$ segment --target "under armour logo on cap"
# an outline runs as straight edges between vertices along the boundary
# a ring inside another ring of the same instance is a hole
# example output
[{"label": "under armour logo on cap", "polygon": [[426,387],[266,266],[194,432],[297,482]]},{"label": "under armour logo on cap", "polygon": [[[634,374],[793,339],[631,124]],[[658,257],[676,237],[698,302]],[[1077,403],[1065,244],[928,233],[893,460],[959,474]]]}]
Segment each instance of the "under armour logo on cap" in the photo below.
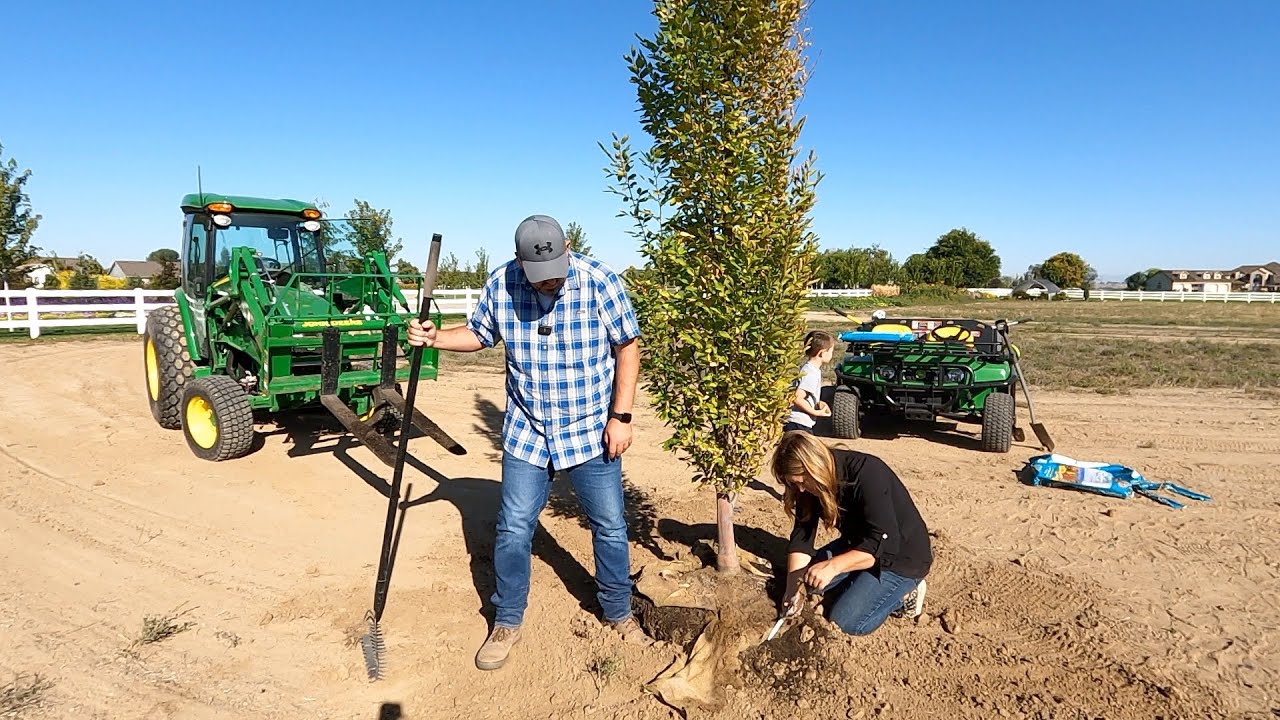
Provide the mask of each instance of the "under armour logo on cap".
[{"label": "under armour logo on cap", "polygon": [[534,283],[567,277],[569,266],[569,255],[565,235],[560,225],[555,219],[545,215],[533,215],[520,222],[515,233],[516,254],[527,278]]}]

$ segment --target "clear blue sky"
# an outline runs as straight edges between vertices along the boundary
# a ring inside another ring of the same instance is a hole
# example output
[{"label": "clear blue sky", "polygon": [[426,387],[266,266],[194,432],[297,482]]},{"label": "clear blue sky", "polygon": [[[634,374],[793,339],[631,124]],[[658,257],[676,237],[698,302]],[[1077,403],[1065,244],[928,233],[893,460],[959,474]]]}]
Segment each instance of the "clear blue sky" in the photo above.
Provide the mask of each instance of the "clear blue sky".
[{"label": "clear blue sky", "polygon": [[[514,226],[537,211],[582,224],[599,256],[619,269],[642,262],[613,195],[605,194],[604,157],[597,145],[613,132],[639,134],[624,57],[636,34],[652,32],[651,3],[634,0],[434,2],[92,3],[12,2],[3,12],[9,72],[5,74],[0,136],[6,155],[35,171],[28,190],[43,219],[36,242],[65,255],[87,250],[103,261],[140,258],[157,247],[178,247],[180,196],[195,189],[197,163],[208,191],[327,200],[341,212],[358,196],[392,212],[409,259],[421,265],[430,233],[443,232],[446,249],[467,260],[482,246],[497,260],[509,257]],[[1280,259],[1280,2],[1265,0],[879,2],[817,0],[810,13],[815,69],[802,110],[810,117],[803,142],[817,151],[824,174],[813,219],[823,248],[880,244],[902,260],[953,227],[966,226],[994,244],[1011,275],[1059,250],[1079,251],[1106,279],[1151,266],[1223,266]]]}]

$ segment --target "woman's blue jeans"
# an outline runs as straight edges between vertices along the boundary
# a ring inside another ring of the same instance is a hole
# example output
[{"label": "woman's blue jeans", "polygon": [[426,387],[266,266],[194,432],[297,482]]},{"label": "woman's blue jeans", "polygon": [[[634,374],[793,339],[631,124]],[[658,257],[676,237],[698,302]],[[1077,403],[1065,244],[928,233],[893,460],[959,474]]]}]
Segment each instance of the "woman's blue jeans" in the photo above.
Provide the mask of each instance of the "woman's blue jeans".
[{"label": "woman's blue jeans", "polygon": [[[538,467],[503,452],[501,504],[497,520],[497,534],[494,555],[496,590],[491,599],[495,606],[495,626],[516,627],[522,624],[530,587],[532,539],[541,513],[547,502],[555,472],[549,467]],[[592,531],[598,599],[606,622],[619,622],[630,617],[632,588],[620,458],[610,461],[603,455],[566,470]]]},{"label": "woman's blue jeans", "polygon": [[[879,628],[896,610],[902,607],[904,597],[914,589],[919,581],[874,566],[870,569],[837,575],[822,593],[828,598],[833,598],[830,603],[829,619],[847,633],[853,635],[867,635]],[[841,539],[830,543],[815,554],[814,562],[827,559],[848,550],[848,545]]]}]

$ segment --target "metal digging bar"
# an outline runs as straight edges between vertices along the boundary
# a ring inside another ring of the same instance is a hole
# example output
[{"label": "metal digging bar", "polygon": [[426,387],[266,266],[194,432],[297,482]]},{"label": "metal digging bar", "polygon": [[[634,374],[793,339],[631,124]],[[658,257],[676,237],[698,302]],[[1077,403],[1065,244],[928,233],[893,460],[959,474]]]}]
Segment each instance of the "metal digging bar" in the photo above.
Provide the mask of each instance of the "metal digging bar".
[{"label": "metal digging bar", "polygon": [[[404,408],[401,414],[401,426],[394,461],[393,479],[388,494],[388,505],[373,606],[365,616],[370,632],[360,640],[369,679],[382,679],[385,660],[385,643],[380,623],[386,602],[390,577],[393,542],[408,442],[414,422],[414,408],[422,359],[423,347],[414,347]],[[420,295],[419,321],[425,322],[429,319],[432,296],[437,279],[439,258],[442,236],[436,232],[432,237],[423,286]]]}]

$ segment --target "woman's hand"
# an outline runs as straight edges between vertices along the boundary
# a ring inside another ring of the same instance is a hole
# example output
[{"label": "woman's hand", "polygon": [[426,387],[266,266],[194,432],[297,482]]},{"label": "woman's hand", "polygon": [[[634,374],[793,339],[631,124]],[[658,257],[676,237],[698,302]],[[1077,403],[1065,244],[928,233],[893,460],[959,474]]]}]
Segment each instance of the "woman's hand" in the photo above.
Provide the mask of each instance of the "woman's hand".
[{"label": "woman's hand", "polygon": [[805,607],[806,593],[803,585],[798,583],[796,588],[783,598],[782,605],[783,614],[788,616],[793,615],[801,611]]},{"label": "woman's hand", "polygon": [[805,574],[804,580],[807,585],[815,590],[825,590],[831,582],[840,572],[831,560],[825,560],[809,565]]}]

